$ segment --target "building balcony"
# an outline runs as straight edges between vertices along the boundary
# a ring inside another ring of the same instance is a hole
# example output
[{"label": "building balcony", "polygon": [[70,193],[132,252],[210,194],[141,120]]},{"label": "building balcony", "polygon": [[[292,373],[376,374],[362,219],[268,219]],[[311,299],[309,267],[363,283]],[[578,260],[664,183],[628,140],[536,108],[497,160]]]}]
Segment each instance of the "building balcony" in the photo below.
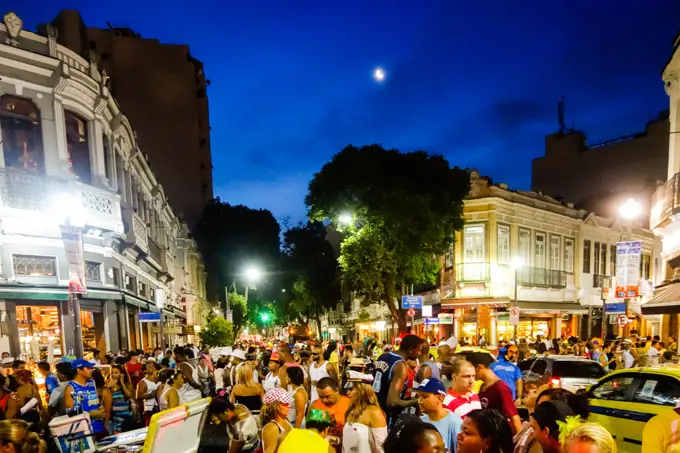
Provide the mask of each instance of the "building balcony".
[{"label": "building balcony", "polygon": [[78,223],[88,227],[119,233],[123,231],[119,196],[111,192],[81,183],[75,180],[68,180],[29,174],[9,169],[0,169],[0,195],[3,215],[21,217],[23,212],[29,211],[41,213],[60,224],[66,223],[67,219],[73,223]]},{"label": "building balcony", "polygon": [[155,261],[160,267],[161,264],[161,248],[156,242],[153,238],[149,237],[148,239],[149,257]]},{"label": "building balcony", "polygon": [[650,229],[662,228],[668,224],[672,216],[680,212],[680,172],[658,187],[652,196],[650,219]]},{"label": "building balcony", "polygon": [[567,285],[568,273],[564,271],[540,268],[526,267],[522,267],[517,272],[517,285],[527,286],[553,288],[565,288]]},{"label": "building balcony", "polygon": [[491,277],[490,268],[490,263],[486,262],[476,262],[472,263],[460,263],[456,265],[456,270],[455,279],[457,283],[474,283],[489,282]]},{"label": "building balcony", "polygon": [[594,274],[593,277],[593,288],[610,288],[611,286],[610,281],[611,283],[611,277],[606,275]]},{"label": "building balcony", "polygon": [[124,208],[122,212],[123,221],[125,225],[125,231],[128,243],[135,247],[142,252],[146,254],[150,253],[148,230],[146,223],[141,218],[141,217],[130,208]]}]

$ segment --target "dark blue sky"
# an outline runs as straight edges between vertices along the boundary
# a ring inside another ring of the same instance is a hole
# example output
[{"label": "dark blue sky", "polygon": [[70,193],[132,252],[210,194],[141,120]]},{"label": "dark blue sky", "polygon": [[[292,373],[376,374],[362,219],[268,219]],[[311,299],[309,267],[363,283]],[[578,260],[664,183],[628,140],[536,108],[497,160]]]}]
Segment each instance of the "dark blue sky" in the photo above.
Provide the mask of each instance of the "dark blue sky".
[{"label": "dark blue sky", "polygon": [[[203,2],[113,1],[1,0],[2,10],[14,9],[24,20],[28,29],[53,18],[61,8],[79,9],[88,26],[127,25],[145,37],[157,38],[163,42],[189,44],[193,55],[205,63],[205,70],[212,83],[209,90],[215,194],[226,201],[270,209],[278,217],[290,216],[294,221],[304,218],[303,200],[310,177],[344,145],[377,143],[407,151],[418,149],[444,154],[452,164],[479,168],[480,172],[518,188],[529,188],[532,158],[542,155],[544,135],[557,130],[556,104],[565,95],[568,126],[572,123],[587,134],[590,143],[642,131],[647,121],[669,106],[659,74],[671,52],[671,41],[680,28],[680,0],[556,0],[552,1],[356,0],[235,0]],[[377,85],[370,74],[377,64],[386,69],[387,80]]]}]

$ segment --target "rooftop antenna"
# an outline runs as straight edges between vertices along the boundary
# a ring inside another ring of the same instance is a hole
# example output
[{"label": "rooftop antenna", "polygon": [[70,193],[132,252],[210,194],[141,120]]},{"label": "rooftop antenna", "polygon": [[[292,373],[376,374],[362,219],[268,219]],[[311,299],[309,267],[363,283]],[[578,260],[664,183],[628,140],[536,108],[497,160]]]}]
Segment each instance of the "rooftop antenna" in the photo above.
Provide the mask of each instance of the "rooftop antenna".
[{"label": "rooftop antenna", "polygon": [[565,123],[564,112],[565,101],[563,96],[561,100],[558,103],[558,114],[559,132],[560,134],[564,134],[566,129]]}]

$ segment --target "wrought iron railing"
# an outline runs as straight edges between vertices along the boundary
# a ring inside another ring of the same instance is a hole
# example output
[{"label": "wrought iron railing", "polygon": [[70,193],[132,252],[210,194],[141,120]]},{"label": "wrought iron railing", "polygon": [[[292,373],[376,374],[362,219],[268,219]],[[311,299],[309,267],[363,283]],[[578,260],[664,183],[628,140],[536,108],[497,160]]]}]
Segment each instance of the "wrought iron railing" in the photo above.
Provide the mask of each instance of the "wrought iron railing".
[{"label": "wrought iron railing", "polygon": [[79,204],[82,209],[82,214],[91,226],[110,228],[121,221],[121,215],[118,196],[108,191],[74,181],[27,173],[10,169],[1,169],[0,174],[0,195],[4,206],[15,209],[38,211],[49,211],[55,209],[54,203],[62,196],[75,204]]},{"label": "wrought iron railing", "polygon": [[654,228],[660,225],[668,218],[679,210],[680,206],[680,174],[676,173],[673,177],[658,187],[652,196],[650,218],[650,228]]},{"label": "wrought iron railing", "polygon": [[159,264],[161,263],[161,249],[151,237],[148,238],[149,254],[154,261]]},{"label": "wrought iron railing", "polygon": [[566,287],[568,273],[564,271],[540,268],[528,267],[522,267],[517,272],[517,283],[524,286],[550,287],[555,288],[562,288]]},{"label": "wrought iron railing", "polygon": [[455,279],[457,283],[474,282],[486,282],[490,281],[490,263],[486,262],[474,262],[472,263],[460,263],[456,265],[456,272]]},{"label": "wrought iron railing", "polygon": [[593,288],[606,288],[610,287],[610,281],[611,277],[609,276],[598,274],[594,274],[593,277]]}]

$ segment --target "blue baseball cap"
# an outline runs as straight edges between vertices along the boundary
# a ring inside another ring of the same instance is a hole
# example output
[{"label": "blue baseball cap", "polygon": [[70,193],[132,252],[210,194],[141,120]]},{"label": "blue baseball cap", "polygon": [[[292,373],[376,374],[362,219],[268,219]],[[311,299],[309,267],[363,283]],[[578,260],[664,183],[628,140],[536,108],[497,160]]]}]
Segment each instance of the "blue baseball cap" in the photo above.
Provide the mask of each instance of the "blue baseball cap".
[{"label": "blue baseball cap", "polygon": [[415,390],[419,392],[422,392],[436,394],[446,395],[446,389],[443,383],[439,380],[435,378],[430,378],[428,379],[424,379]]},{"label": "blue baseball cap", "polygon": [[83,358],[79,358],[77,359],[72,361],[71,364],[72,369],[77,370],[77,369],[86,368],[95,368],[95,365],[91,362]]}]

